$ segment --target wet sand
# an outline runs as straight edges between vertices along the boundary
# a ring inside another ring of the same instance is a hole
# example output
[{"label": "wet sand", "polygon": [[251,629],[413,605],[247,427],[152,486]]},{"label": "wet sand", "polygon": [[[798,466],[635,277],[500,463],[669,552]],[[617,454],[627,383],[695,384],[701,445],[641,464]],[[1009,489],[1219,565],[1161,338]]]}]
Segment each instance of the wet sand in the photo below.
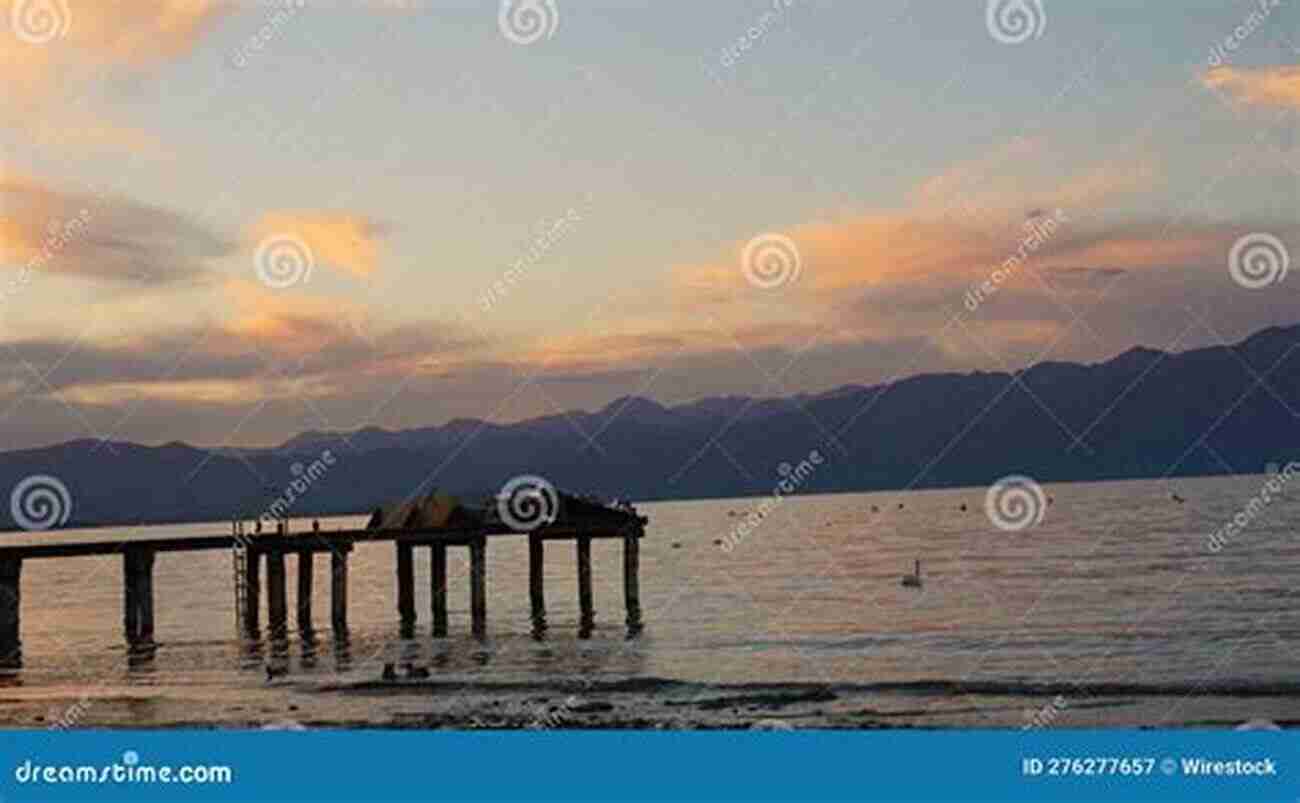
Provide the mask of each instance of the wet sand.
[{"label": "wet sand", "polygon": [[1222,688],[1194,694],[1189,689],[1108,685],[1089,689],[939,682],[863,685],[792,683],[699,684],[658,678],[497,682],[441,677],[437,679],[353,680],[310,683],[273,680],[260,689],[249,689],[238,699],[196,704],[190,688],[153,686],[61,696],[19,686],[0,690],[0,728],[169,728],[306,729],[329,728],[544,730],[549,729],[738,730],[936,728],[1236,727],[1249,720],[1267,720],[1286,728],[1300,723],[1300,697],[1293,688]]}]

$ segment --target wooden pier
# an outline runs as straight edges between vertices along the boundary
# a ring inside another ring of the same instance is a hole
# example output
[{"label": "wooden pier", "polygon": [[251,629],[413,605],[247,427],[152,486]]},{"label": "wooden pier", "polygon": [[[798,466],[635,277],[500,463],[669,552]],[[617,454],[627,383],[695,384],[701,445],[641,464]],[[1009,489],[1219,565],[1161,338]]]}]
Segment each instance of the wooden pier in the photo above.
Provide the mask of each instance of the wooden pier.
[{"label": "wooden pier", "polygon": [[264,575],[268,630],[272,642],[288,638],[287,556],[294,555],[297,571],[296,628],[306,636],[312,632],[313,558],[327,552],[330,560],[331,625],[336,635],[347,636],[349,556],[358,543],[392,542],[395,550],[395,600],[401,637],[412,637],[417,621],[414,587],[414,561],[427,548],[430,564],[432,637],[448,636],[447,548],[465,547],[469,555],[469,595],[472,635],[479,640],[487,637],[488,598],[487,547],[495,537],[526,537],[529,541],[529,589],[533,635],[539,638],[547,631],[543,563],[546,542],[570,542],[576,545],[580,637],[590,637],[595,617],[592,587],[591,546],[593,539],[622,542],[626,623],[630,635],[642,628],[639,594],[639,543],[648,521],[633,511],[584,505],[583,516],[566,516],[534,530],[518,530],[490,520],[454,526],[291,532],[284,525],[269,533],[248,534],[241,523],[233,523],[231,534],[122,541],[106,540],[28,545],[0,546],[0,667],[21,667],[21,572],[26,560],[121,554],[123,558],[123,622],[126,645],[133,650],[154,648],[155,591],[152,573],[159,554],[215,550],[232,550],[236,561],[236,619],[245,638],[259,639]]}]

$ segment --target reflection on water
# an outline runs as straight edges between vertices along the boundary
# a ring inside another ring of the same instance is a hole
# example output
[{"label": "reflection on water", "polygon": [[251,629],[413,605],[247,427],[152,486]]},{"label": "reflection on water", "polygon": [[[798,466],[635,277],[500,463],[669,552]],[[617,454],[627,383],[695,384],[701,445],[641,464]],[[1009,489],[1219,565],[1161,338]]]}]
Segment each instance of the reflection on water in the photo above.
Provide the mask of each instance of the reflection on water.
[{"label": "reflection on water", "polygon": [[[295,684],[378,679],[385,664],[476,680],[616,678],[648,675],[702,682],[800,681],[866,683],[948,679],[1095,682],[1199,682],[1207,677],[1263,683],[1291,679],[1294,661],[1289,645],[1300,632],[1300,609],[1295,602],[1300,550],[1288,524],[1300,519],[1300,489],[1289,490],[1228,545],[1212,553],[1206,543],[1257,492],[1263,477],[1178,480],[1183,505],[1171,502],[1169,485],[1157,481],[1052,486],[1053,503],[1040,527],[1013,534],[993,528],[984,512],[983,488],[898,494],[790,497],[741,540],[723,540],[761,499],[646,504],[650,524],[640,552],[644,633],[625,626],[621,544],[596,542],[592,548],[596,617],[590,630],[581,622],[573,553],[561,549],[546,554],[546,613],[539,623],[528,595],[528,540],[494,538],[488,551],[488,640],[470,637],[468,564],[464,550],[448,550],[449,638],[431,638],[428,555],[415,556],[417,621],[403,629],[396,607],[392,544],[360,544],[351,555],[348,631],[298,631],[244,640],[235,636],[229,553],[159,554],[155,568],[156,646],[126,651],[122,647],[121,559],[103,557],[29,561],[23,572],[23,666],[0,683],[60,695],[91,685],[109,692],[144,684],[196,701],[237,700],[248,690]],[[318,561],[311,620],[329,622],[329,566]],[[137,537],[220,532],[228,525],[187,525],[130,530]],[[919,558],[926,569],[923,589],[902,588],[898,581]],[[324,522],[326,529],[357,526],[356,518]],[[58,532],[45,539],[86,537]]]}]

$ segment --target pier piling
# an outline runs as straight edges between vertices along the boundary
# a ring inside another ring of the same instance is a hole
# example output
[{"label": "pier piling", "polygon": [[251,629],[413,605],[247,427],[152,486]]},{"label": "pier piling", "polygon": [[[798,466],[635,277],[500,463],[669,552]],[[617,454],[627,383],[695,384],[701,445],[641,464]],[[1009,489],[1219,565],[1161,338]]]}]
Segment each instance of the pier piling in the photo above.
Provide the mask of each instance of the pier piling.
[{"label": "pier piling", "polygon": [[298,580],[297,585],[297,622],[299,631],[304,634],[312,633],[313,557],[313,552],[309,550],[302,550],[297,553]]},{"label": "pier piling", "polygon": [[591,556],[591,540],[589,536],[581,535],[576,540],[578,592],[580,612],[579,631],[579,638],[589,638],[594,627],[594,613]]},{"label": "pier piling", "polygon": [[413,545],[398,541],[396,545],[396,568],[398,592],[398,608],[402,638],[412,638],[416,622],[415,598],[414,594]]},{"label": "pier piling", "polygon": [[471,630],[474,638],[481,640],[486,639],[486,538],[478,538],[469,544],[471,568],[470,574],[471,588]]},{"label": "pier piling", "polygon": [[259,634],[260,625],[261,551],[251,547],[245,550],[244,560],[246,561],[245,574],[245,589],[243,621],[245,630],[245,637],[255,640]]},{"label": "pier piling", "polygon": [[436,638],[446,637],[448,629],[447,588],[447,549],[445,545],[438,544],[430,546],[430,582],[432,617],[432,635]]},{"label": "pier piling", "polygon": [[634,532],[624,538],[623,568],[624,576],[624,593],[626,612],[626,624],[629,635],[634,635],[640,631],[642,627],[639,591],[639,532]]},{"label": "pier piling", "polygon": [[0,559],[0,668],[15,668],[21,665],[20,614],[22,560],[18,559]]},{"label": "pier piling", "polygon": [[153,644],[154,628],[154,613],[152,573],[155,556],[152,550],[127,547],[123,555],[124,601],[124,636],[129,647],[147,646]]},{"label": "pier piling", "polygon": [[341,547],[331,551],[331,587],[332,627],[336,634],[346,634],[347,622],[348,550]]},{"label": "pier piling", "polygon": [[545,605],[544,584],[544,542],[539,535],[534,534],[529,536],[529,589],[531,608],[532,630],[534,638],[541,638],[547,629]]},{"label": "pier piling", "polygon": [[267,556],[267,580],[269,627],[272,640],[283,640],[287,638],[287,593],[285,552],[281,549],[272,549]]}]

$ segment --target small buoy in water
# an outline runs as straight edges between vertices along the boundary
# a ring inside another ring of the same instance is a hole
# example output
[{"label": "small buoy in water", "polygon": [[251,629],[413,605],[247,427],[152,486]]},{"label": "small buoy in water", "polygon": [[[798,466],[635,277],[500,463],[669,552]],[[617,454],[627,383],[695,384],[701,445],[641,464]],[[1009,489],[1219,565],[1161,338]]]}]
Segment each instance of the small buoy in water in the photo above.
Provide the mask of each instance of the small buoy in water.
[{"label": "small buoy in water", "polygon": [[670,546],[674,549],[679,549],[683,546],[681,542],[673,542]]},{"label": "small buoy in water", "polygon": [[875,505],[871,505],[871,512],[876,513],[880,512],[879,511],[879,507]]},{"label": "small buoy in water", "polygon": [[722,544],[722,540],[720,539],[714,539],[712,543],[714,544],[712,545],[718,546]]},{"label": "small buoy in water", "polygon": [[964,503],[960,505],[960,510],[965,513],[968,509],[968,508],[967,504]]},{"label": "small buoy in water", "polygon": [[898,509],[900,510],[904,509],[904,505],[903,503],[899,503],[898,505]]}]

